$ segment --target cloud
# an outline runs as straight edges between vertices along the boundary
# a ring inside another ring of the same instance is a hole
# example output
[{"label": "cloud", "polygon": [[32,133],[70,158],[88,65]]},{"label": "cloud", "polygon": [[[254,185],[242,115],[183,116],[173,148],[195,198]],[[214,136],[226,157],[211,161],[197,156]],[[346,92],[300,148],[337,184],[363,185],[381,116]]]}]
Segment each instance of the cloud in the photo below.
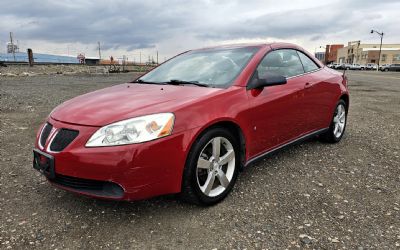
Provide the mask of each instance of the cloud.
[{"label": "cloud", "polygon": [[77,0],[55,1],[3,0],[0,10],[0,41],[7,41],[8,32],[13,31],[18,38],[26,44],[34,44],[38,46],[37,50],[44,50],[48,48],[65,47],[69,44],[80,47],[75,50],[86,50],[92,54],[96,49],[97,41],[101,41],[102,50],[119,53],[133,53],[139,50],[160,50],[163,55],[170,56],[186,49],[215,44],[224,41],[259,41],[276,40],[295,41],[310,49],[314,46],[330,43],[345,43],[351,40],[376,41],[368,32],[371,28],[382,30],[388,35],[385,41],[400,42],[397,25],[400,19],[397,12],[400,7],[400,2],[393,0],[365,0],[341,1],[337,0],[321,1],[314,0],[304,1],[282,0],[278,2],[269,0],[191,0],[131,1],[125,0],[109,1],[103,0],[81,1]]}]

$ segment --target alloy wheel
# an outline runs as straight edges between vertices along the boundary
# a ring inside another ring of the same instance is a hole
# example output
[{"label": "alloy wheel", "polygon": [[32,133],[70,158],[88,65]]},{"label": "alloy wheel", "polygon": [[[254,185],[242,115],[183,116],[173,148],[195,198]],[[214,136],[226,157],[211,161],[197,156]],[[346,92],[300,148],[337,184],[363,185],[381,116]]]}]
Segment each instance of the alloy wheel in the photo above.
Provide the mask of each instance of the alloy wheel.
[{"label": "alloy wheel", "polygon": [[339,104],[336,109],[334,119],[333,118],[334,125],[333,135],[337,138],[341,137],[345,127],[346,119],[346,112],[345,108],[343,104]]},{"label": "alloy wheel", "polygon": [[236,165],[234,148],[231,142],[224,137],[214,137],[207,143],[200,153],[197,163],[197,183],[200,189],[206,196],[213,197],[220,195],[226,190],[231,182],[234,175]]}]

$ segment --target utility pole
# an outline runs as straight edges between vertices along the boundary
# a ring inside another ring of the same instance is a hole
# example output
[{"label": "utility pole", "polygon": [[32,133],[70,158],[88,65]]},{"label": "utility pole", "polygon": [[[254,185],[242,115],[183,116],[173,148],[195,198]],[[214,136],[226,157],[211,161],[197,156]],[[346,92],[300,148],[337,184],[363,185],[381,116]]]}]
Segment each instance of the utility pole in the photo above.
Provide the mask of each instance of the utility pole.
[{"label": "utility pole", "polygon": [[101,60],[101,52],[100,41],[98,41],[98,48],[99,60]]},{"label": "utility pole", "polygon": [[380,40],[379,59],[378,57],[377,71],[379,71],[380,62],[381,58],[381,53],[383,38],[384,34],[383,32],[379,32],[375,30],[371,30],[370,34],[371,32],[371,34],[375,32],[376,33],[380,36],[381,39]]},{"label": "utility pole", "polygon": [[158,49],[157,52],[156,60],[157,66],[159,64],[158,57]]},{"label": "utility pole", "polygon": [[139,64],[141,64],[141,52],[139,52]]},{"label": "utility pole", "polygon": [[127,56],[123,55],[123,59],[122,63],[123,67],[123,72],[125,72],[125,69],[126,57]]},{"label": "utility pole", "polygon": [[10,32],[10,41],[13,55],[14,63],[16,61],[15,52],[15,50],[13,40],[13,34],[14,33]]},{"label": "utility pole", "polygon": [[34,62],[33,53],[32,49],[28,48],[27,50],[29,65],[31,67],[33,67]]}]

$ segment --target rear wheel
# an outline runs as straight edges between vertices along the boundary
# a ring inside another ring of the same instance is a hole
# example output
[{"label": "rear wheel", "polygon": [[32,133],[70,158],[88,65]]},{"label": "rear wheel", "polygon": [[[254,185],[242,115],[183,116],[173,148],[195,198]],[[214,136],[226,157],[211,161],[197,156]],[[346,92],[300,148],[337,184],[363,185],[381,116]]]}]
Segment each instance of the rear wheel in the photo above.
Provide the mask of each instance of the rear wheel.
[{"label": "rear wheel", "polygon": [[340,100],[337,105],[335,110],[334,113],[332,121],[328,130],[322,137],[323,140],[332,143],[336,143],[340,141],[344,134],[347,122],[347,109],[345,101],[341,100]]},{"label": "rear wheel", "polygon": [[232,189],[237,178],[239,165],[239,149],[237,139],[228,131],[222,128],[213,128],[204,133],[193,145],[187,160],[183,175],[182,189],[181,198],[188,202],[203,205],[211,205],[222,201]]}]

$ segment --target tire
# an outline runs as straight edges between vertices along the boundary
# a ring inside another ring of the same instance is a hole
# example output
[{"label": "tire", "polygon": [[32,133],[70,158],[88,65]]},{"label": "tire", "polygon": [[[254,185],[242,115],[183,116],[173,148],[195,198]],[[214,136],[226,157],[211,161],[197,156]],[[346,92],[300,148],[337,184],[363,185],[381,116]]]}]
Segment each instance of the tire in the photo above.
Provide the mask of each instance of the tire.
[{"label": "tire", "polygon": [[340,100],[336,106],[330,126],[327,132],[322,135],[321,138],[324,141],[330,143],[336,143],[340,141],[344,134],[347,123],[347,106],[344,100]]},{"label": "tire", "polygon": [[[215,127],[208,130],[198,137],[190,151],[184,168],[182,184],[182,190],[180,194],[180,198],[187,202],[205,206],[213,205],[223,200],[229,193],[232,189],[237,179],[240,163],[240,153],[238,140],[228,130],[219,127]],[[218,157],[216,144],[220,146],[220,153]]]}]

